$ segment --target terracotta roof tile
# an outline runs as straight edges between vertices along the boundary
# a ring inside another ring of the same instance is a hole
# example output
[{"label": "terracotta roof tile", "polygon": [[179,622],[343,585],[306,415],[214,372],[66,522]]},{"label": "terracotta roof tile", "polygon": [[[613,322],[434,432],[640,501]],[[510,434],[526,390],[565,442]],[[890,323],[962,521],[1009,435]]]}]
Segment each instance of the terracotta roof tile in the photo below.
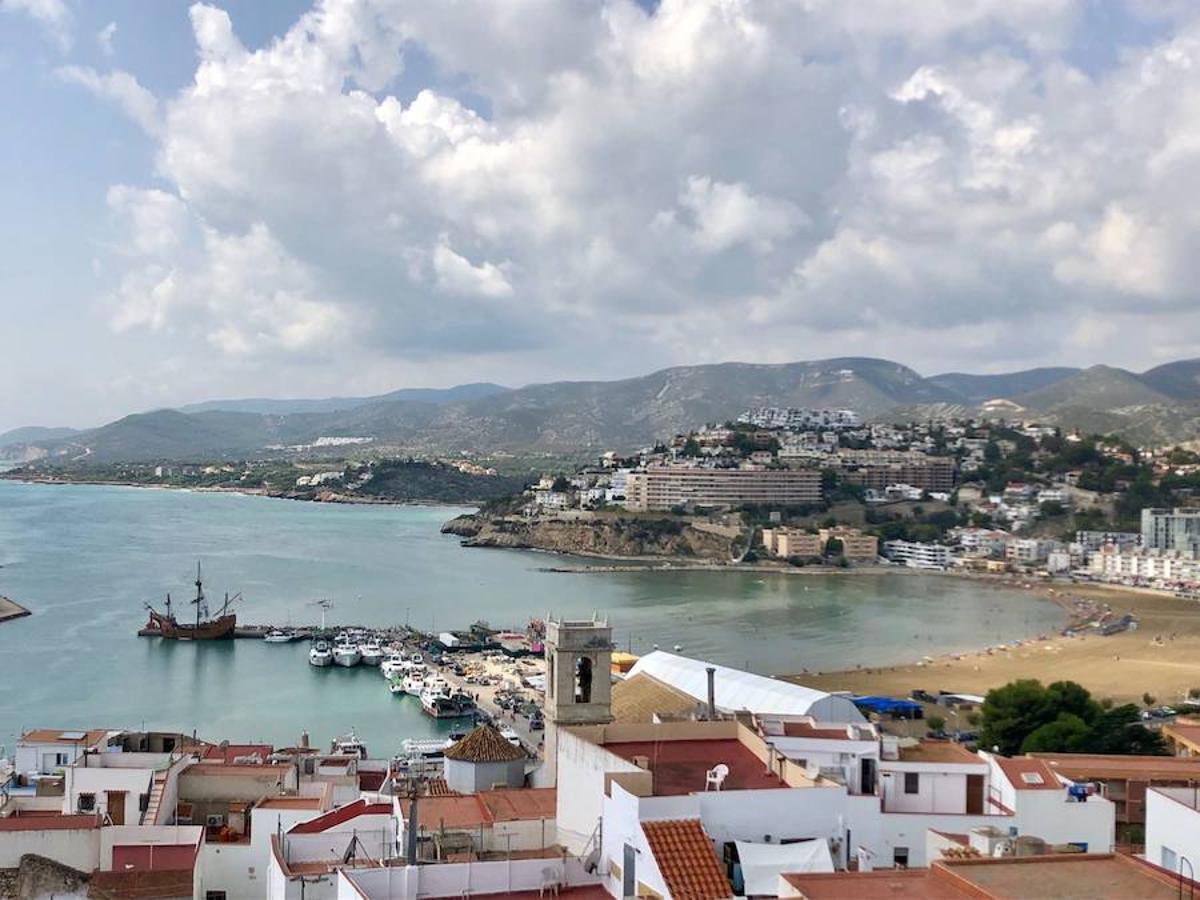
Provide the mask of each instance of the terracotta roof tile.
[{"label": "terracotta roof tile", "polygon": [[1018,791],[1039,790],[1063,790],[1063,786],[1048,763],[1040,759],[1024,757],[1010,758],[995,756],[996,762],[1014,789]]},{"label": "terracotta roof tile", "polygon": [[447,759],[477,763],[487,763],[508,762],[526,758],[525,752],[511,743],[501,735],[499,731],[490,725],[480,725],[464,738],[447,749],[444,754]]},{"label": "terracotta roof tile", "polygon": [[712,843],[697,819],[679,820],[647,821],[641,824],[656,862],[671,896],[680,900],[710,900],[733,897],[733,893],[716,856]]}]

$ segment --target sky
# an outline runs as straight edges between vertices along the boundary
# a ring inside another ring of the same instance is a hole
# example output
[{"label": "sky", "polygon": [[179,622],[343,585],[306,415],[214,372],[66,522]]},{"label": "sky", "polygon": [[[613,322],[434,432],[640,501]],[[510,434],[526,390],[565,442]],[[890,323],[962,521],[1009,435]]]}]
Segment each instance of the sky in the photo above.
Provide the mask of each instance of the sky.
[{"label": "sky", "polygon": [[925,374],[1103,363],[1139,369],[1200,353],[1200,64],[1200,4],[1173,0],[515,0],[214,0],[0,0],[0,430],[24,424],[91,426],[129,412],[219,397],[351,395],[488,380],[507,384],[638,375],[664,366],[733,360],[775,362],[853,355],[893,358]]}]

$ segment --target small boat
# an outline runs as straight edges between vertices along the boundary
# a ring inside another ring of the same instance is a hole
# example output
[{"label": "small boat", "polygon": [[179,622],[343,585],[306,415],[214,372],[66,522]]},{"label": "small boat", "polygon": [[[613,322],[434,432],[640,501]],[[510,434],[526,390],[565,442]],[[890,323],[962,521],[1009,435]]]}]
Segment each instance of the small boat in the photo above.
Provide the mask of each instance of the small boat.
[{"label": "small boat", "polygon": [[327,667],[332,665],[333,661],[333,653],[328,643],[324,641],[316,641],[310,649],[309,656],[309,664],[318,667]]},{"label": "small boat", "polygon": [[333,660],[336,665],[343,667],[353,667],[358,665],[361,661],[361,654],[357,645],[348,641],[344,637],[339,639],[333,648]]},{"label": "small boat", "polygon": [[293,639],[293,635],[279,629],[272,629],[263,636],[264,643],[290,643]]},{"label": "small boat", "polygon": [[352,729],[349,734],[334,739],[331,743],[331,753],[340,756],[352,756],[362,759],[367,759],[367,749]]},{"label": "small boat", "polygon": [[505,726],[500,729],[500,734],[510,743],[519,748],[522,747],[521,740],[517,732],[508,726]]},{"label": "small boat", "polygon": [[374,638],[370,638],[358,647],[363,665],[372,666],[379,666],[382,662],[385,655],[382,647],[378,640]]},{"label": "small boat", "polygon": [[447,748],[453,744],[451,740],[439,739],[416,739],[411,738],[403,740],[401,747],[405,758],[410,759],[419,757],[428,759],[441,758]]},{"label": "small boat", "polygon": [[[476,708],[475,702],[471,696],[461,692],[451,693],[447,684],[444,689],[435,683],[428,684],[420,696],[423,712],[435,718],[458,718],[472,716]],[[443,679],[437,678],[436,680],[445,684]]]},{"label": "small boat", "polygon": [[404,668],[408,663],[403,654],[392,653],[380,663],[380,672],[386,679],[391,679],[402,674]]},{"label": "small boat", "polygon": [[396,678],[389,681],[389,691],[394,695],[406,695],[409,693],[402,679]]}]

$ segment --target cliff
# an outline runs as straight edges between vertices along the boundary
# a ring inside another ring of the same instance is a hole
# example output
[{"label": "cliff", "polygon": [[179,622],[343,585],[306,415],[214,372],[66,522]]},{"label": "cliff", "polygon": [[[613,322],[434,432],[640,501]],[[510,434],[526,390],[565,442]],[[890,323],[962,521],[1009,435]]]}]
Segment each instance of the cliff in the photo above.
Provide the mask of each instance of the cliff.
[{"label": "cliff", "polygon": [[441,532],[463,537],[463,546],[543,550],[567,554],[613,558],[653,557],[727,561],[735,555],[733,541],[737,530],[692,523],[675,517],[649,518],[605,515],[582,518],[491,516],[477,514],[460,516],[444,525]]}]

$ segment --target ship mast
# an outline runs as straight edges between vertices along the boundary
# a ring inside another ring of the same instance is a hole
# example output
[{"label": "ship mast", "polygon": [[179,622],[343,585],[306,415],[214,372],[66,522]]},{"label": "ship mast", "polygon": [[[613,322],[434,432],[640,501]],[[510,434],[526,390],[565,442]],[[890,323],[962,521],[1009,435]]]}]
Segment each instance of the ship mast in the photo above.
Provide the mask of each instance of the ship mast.
[{"label": "ship mast", "polygon": [[[200,626],[201,620],[201,611],[205,601],[202,585],[201,566],[198,560],[197,567],[197,574],[195,584],[197,591],[196,599],[192,602],[196,605],[196,624],[197,630]],[[207,609],[204,614],[207,615]]]}]

